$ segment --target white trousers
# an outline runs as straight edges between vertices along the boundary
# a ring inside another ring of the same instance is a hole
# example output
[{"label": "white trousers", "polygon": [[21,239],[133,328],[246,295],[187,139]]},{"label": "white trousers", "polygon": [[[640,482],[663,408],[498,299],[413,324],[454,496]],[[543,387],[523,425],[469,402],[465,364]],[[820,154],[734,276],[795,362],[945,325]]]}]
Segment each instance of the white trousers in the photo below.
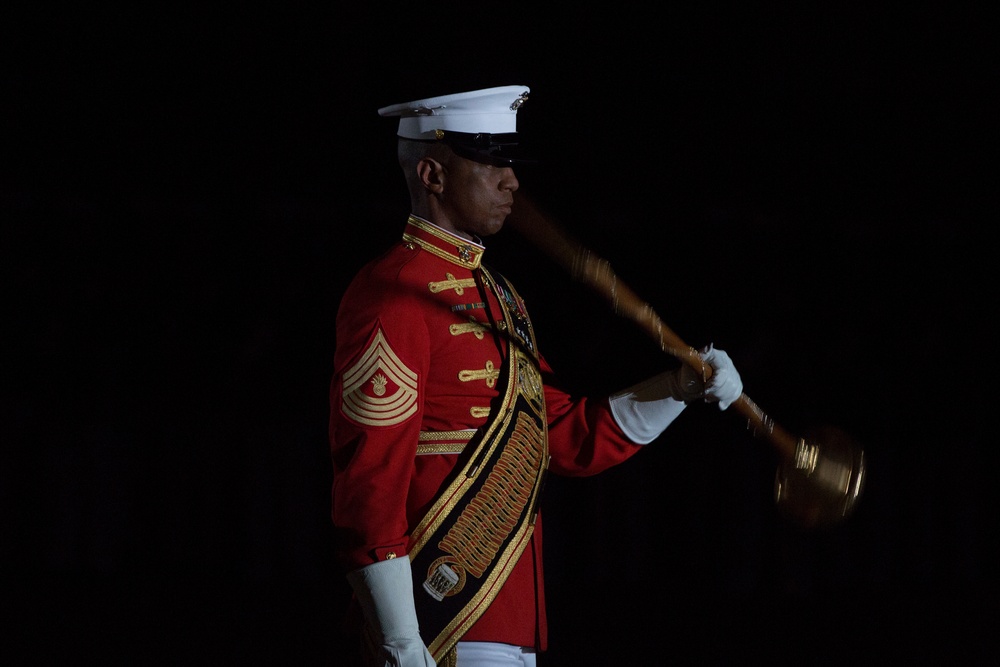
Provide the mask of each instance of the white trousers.
[{"label": "white trousers", "polygon": [[536,655],[534,649],[494,642],[466,642],[460,641],[457,645],[457,667],[536,667]]}]

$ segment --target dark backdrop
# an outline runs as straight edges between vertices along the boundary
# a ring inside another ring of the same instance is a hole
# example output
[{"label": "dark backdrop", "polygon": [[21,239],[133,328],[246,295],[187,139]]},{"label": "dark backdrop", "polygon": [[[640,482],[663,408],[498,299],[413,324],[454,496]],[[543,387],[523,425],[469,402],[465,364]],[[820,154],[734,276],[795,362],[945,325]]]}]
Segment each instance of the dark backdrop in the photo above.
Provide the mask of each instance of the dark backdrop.
[{"label": "dark backdrop", "polygon": [[[155,5],[107,9],[37,9],[2,21],[4,326],[3,594],[7,653],[78,664],[338,664],[346,586],[335,566],[328,517],[327,400],[338,298],[355,269],[398,237],[408,204],[394,156],[394,122],[377,117],[376,108],[399,101],[495,85],[524,84],[533,88],[518,125],[541,159],[519,173],[523,187],[616,270],[690,344],[716,343],[735,358],[749,396],[793,434],[832,423],[865,447],[869,479],[855,515],[829,530],[803,531],[779,516],[772,500],[776,458],[737,416],[695,405],[658,441],[626,464],[593,479],[549,481],[545,505],[552,650],[543,665],[727,664],[751,659],[801,665],[920,657],[945,649],[955,664],[983,657],[996,616],[992,483],[993,335],[986,323],[996,301],[987,224],[995,218],[997,116],[989,103],[997,63],[985,21],[972,10],[655,10],[500,5],[476,11],[464,3],[358,10]],[[488,258],[518,284],[533,314],[542,349],[577,392],[612,392],[661,368],[665,358],[642,333],[508,230],[488,241]]]}]

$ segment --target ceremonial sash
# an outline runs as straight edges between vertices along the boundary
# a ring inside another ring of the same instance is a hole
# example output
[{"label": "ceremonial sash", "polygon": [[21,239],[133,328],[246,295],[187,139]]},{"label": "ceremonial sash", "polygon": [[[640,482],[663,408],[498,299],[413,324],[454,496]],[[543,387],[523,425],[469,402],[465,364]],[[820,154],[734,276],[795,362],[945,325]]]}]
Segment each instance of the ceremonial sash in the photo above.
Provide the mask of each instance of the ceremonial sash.
[{"label": "ceremonial sash", "polygon": [[498,384],[501,388],[488,422],[470,441],[459,470],[412,533],[409,553],[414,579],[414,597],[422,635],[434,659],[440,661],[479,618],[497,595],[531,538],[542,479],[548,464],[547,433],[543,387],[535,353],[533,334],[520,298],[502,278],[497,280],[484,271],[483,280],[492,282],[503,312],[503,322],[494,322],[495,329],[508,334],[507,355]]}]

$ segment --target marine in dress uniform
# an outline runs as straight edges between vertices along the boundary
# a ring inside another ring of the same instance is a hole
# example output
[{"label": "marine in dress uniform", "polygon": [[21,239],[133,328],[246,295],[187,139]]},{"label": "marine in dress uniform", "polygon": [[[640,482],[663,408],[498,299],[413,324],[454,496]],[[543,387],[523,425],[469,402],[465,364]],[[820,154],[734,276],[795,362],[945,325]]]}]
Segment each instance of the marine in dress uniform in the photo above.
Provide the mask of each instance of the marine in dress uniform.
[{"label": "marine in dress uniform", "polygon": [[[546,474],[581,476],[596,474],[635,455],[681,413],[686,402],[710,394],[722,404],[740,396],[739,376],[725,352],[710,349],[704,357],[714,371],[709,387],[682,371],[666,373],[610,397],[575,397],[555,387],[550,366],[538,349],[529,313],[516,289],[484,263],[485,247],[411,214],[405,222],[398,242],[359,271],[342,298],[337,318],[334,373],[331,385],[330,439],[333,468],[332,516],[342,557],[379,664],[454,664],[457,642],[493,642],[540,652],[547,647],[542,551],[542,518],[537,505]],[[516,113],[529,97],[527,86],[507,86],[409,102],[380,109],[382,116],[399,117],[401,139],[447,142],[459,156],[502,165],[517,164]]]}]

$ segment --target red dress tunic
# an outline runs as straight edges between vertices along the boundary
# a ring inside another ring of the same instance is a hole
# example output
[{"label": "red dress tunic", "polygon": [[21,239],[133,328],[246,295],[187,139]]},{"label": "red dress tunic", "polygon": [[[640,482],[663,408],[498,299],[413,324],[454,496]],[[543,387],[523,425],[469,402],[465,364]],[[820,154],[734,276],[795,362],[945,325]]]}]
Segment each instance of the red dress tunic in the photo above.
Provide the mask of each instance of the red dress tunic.
[{"label": "red dress tunic", "polygon": [[[477,288],[475,272],[480,271],[484,248],[411,215],[401,241],[363,268],[345,291],[337,316],[335,366],[331,385],[330,442],[333,468],[332,520],[337,533],[340,557],[346,569],[357,569],[377,561],[407,555],[410,535],[456,466],[463,442],[488,419],[490,402],[498,395],[497,376],[506,355],[506,341],[491,334],[489,313],[501,312],[495,293]],[[631,457],[642,448],[625,435],[612,416],[607,398],[574,397],[544,382],[551,475],[582,476],[596,474]],[[545,649],[547,640],[542,563],[542,520],[538,516],[530,543],[488,609],[462,638],[467,641],[493,641]],[[540,356],[542,380],[551,378],[552,370]]]}]

